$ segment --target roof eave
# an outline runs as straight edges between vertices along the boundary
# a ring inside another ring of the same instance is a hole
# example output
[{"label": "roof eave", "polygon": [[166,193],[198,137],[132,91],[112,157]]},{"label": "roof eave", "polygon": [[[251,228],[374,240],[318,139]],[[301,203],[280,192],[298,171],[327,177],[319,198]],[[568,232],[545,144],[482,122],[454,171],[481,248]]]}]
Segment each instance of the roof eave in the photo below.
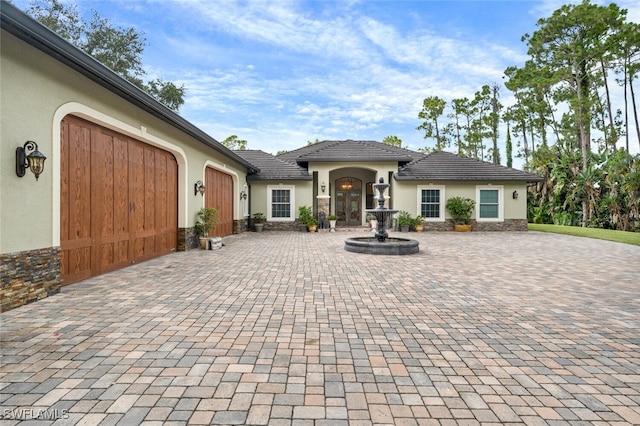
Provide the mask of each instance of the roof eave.
[{"label": "roof eave", "polygon": [[467,177],[446,177],[424,176],[402,176],[397,174],[393,177],[399,181],[442,181],[475,182],[479,181],[522,182],[537,182],[544,181],[544,178],[533,178],[529,177],[525,178],[516,178],[494,177],[489,176]]},{"label": "roof eave", "polygon": [[253,175],[248,175],[246,180],[255,182],[260,181],[313,181],[313,176],[285,177],[264,177]]}]

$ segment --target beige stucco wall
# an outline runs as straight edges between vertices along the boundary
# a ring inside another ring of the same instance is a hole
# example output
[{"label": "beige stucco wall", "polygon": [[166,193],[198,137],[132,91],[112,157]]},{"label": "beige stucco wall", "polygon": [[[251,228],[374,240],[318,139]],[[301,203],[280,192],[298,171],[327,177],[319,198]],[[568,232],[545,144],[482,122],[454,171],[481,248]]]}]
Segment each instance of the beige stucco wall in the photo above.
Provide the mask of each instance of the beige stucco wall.
[{"label": "beige stucco wall", "polygon": [[286,188],[290,187],[294,187],[293,198],[294,212],[294,216],[291,221],[295,220],[299,216],[298,207],[303,206],[313,206],[313,181],[260,181],[250,183],[250,192],[251,214],[260,212],[268,216],[269,211],[268,200],[268,188],[271,187],[281,186]]},{"label": "beige stucco wall", "polygon": [[[521,182],[431,182],[399,181],[393,181],[393,205],[395,209],[408,211],[413,216],[417,216],[420,212],[417,186],[426,186],[431,185],[444,187],[445,201],[450,198],[457,196],[466,197],[477,201],[476,190],[478,185],[485,186],[490,185],[497,188],[502,187],[504,214],[504,219],[526,219],[526,183]],[[517,199],[513,199],[512,195],[513,191],[517,191],[519,195]],[[445,218],[450,218],[449,213],[445,211]]]},{"label": "beige stucco wall", "polygon": [[[178,161],[178,227],[193,227],[196,212],[205,202],[200,195],[194,197],[193,186],[195,181],[204,179],[204,170],[208,165],[233,175],[235,199],[239,199],[239,194],[245,182],[245,171],[244,167],[148,113],[141,110],[50,57],[3,31],[1,35],[0,88],[0,124],[1,134],[0,157],[0,254],[60,245],[60,202],[59,195],[60,187],[59,128],[60,120],[67,114],[76,115],[147,143],[161,147],[173,153]],[[44,171],[37,182],[30,171],[21,179],[15,173],[15,149],[28,140],[36,141],[40,150],[47,158]],[[242,218],[242,203],[236,203],[234,218]]]}]

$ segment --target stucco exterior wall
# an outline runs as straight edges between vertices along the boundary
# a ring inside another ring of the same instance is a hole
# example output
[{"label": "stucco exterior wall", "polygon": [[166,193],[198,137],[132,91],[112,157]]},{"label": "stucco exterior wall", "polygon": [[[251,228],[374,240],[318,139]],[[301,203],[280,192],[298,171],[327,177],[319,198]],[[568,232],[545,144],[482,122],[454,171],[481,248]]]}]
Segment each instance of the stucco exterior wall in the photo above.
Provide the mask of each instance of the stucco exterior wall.
[{"label": "stucco exterior wall", "polygon": [[268,201],[268,193],[270,187],[275,187],[282,186],[286,188],[291,187],[295,188],[293,196],[293,216],[291,220],[281,220],[284,222],[289,221],[291,222],[298,218],[298,208],[301,206],[313,206],[313,181],[261,181],[259,182],[251,182],[250,185],[251,190],[250,205],[251,216],[255,213],[260,212],[268,216],[270,207]]},{"label": "stucco exterior wall", "polygon": [[[502,188],[502,199],[504,210],[504,220],[515,219],[527,219],[526,208],[527,199],[526,194],[526,183],[522,182],[428,182],[402,181],[393,181],[393,188],[394,195],[393,200],[393,205],[395,209],[408,211],[413,216],[417,216],[420,212],[419,198],[418,186],[427,186],[431,185],[444,187],[444,195],[445,201],[450,198],[457,196],[466,197],[477,201],[477,186],[490,186]],[[517,191],[518,195],[518,199],[513,199],[513,191]],[[445,219],[450,219],[450,214],[445,210]]]},{"label": "stucco exterior wall", "polygon": [[[244,167],[152,115],[136,107],[59,62],[3,31],[1,35],[0,88],[0,100],[2,107],[0,118],[2,133],[0,155],[0,254],[56,246],[60,244],[59,228],[60,224],[60,121],[66,114],[72,114],[171,152],[175,155],[178,163],[178,227],[183,228],[192,227],[195,221],[195,213],[203,204],[203,197],[193,195],[194,181],[204,180],[204,170],[208,166],[224,171],[233,177],[234,197],[238,198],[247,177]],[[16,176],[15,169],[15,149],[28,140],[36,141],[40,150],[47,158],[44,171],[37,182],[29,170],[23,179]],[[234,219],[242,219],[241,203],[235,203]]]}]

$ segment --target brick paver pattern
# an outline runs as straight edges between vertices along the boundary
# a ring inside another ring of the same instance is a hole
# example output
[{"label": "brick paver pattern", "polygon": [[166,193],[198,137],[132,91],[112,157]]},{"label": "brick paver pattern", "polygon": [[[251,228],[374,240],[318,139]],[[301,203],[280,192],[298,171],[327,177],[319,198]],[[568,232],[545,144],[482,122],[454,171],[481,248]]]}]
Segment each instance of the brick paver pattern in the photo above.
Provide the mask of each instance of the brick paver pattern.
[{"label": "brick paver pattern", "polygon": [[0,424],[7,426],[40,418],[41,424],[116,425],[155,424],[348,425],[601,424],[640,425],[640,246],[540,233],[405,233],[421,242],[421,253],[409,256],[371,256],[344,251],[345,232],[308,233],[264,232],[228,237],[219,251],[197,250],[172,254],[65,287],[59,295],[1,314],[2,362],[0,369]]}]

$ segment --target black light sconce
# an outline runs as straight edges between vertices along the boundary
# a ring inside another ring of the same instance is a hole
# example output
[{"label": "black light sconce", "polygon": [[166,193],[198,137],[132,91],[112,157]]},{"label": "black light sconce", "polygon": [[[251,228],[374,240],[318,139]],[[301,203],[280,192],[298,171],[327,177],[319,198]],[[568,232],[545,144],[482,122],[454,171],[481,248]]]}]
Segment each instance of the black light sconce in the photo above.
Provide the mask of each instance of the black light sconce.
[{"label": "black light sconce", "polygon": [[[46,157],[38,151],[38,147],[35,141],[27,141],[23,147],[16,147],[16,173],[18,177],[25,177],[26,169],[29,168],[35,176],[37,181],[44,168],[44,164]],[[30,155],[25,153],[30,150]]]},{"label": "black light sconce", "polygon": [[242,191],[241,191],[240,195],[240,199],[242,200],[246,200],[248,197],[248,195],[246,191],[244,190]]},{"label": "black light sconce", "polygon": [[518,199],[518,193],[515,189],[512,194],[512,198],[515,200]]},{"label": "black light sconce", "polygon": [[324,181],[321,184],[321,189],[322,193],[325,193],[326,187],[326,185]]},{"label": "black light sconce", "polygon": [[198,180],[194,185],[194,195],[197,195],[198,193],[198,192],[203,196],[205,192],[206,189],[202,181]]}]

